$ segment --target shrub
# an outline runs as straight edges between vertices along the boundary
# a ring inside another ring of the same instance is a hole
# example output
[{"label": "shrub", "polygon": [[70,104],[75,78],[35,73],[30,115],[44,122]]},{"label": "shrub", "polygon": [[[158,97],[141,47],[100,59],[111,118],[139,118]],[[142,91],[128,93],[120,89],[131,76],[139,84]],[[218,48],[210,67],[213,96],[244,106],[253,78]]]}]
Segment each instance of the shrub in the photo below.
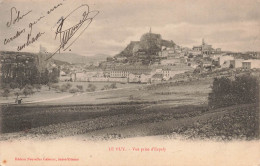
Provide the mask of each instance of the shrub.
[{"label": "shrub", "polygon": [[26,96],[34,94],[33,88],[34,87],[30,85],[27,85],[24,87],[23,94]]},{"label": "shrub", "polygon": [[83,91],[83,86],[81,85],[76,85],[76,87],[77,87],[79,91]]},{"label": "shrub", "polygon": [[112,83],[110,86],[111,89],[116,89],[117,88],[116,83]]},{"label": "shrub", "polygon": [[63,84],[63,86],[62,84],[60,88],[59,88],[61,92],[66,92],[68,90],[65,84]]},{"label": "shrub", "polygon": [[5,88],[2,94],[2,96],[8,98],[10,91],[9,89]]},{"label": "shrub", "polygon": [[10,83],[10,88],[14,89],[19,87],[19,85],[17,83],[13,82]]},{"label": "shrub", "polygon": [[101,90],[106,90],[110,89],[110,86],[109,85],[105,85]]},{"label": "shrub", "polygon": [[39,84],[35,84],[33,85],[37,90],[38,92],[41,88],[41,85]]},{"label": "shrub", "polygon": [[22,94],[19,92],[15,92],[15,94],[14,92],[15,96],[20,96]]},{"label": "shrub", "polygon": [[70,83],[66,83],[65,85],[67,89],[70,89],[72,86],[72,84]]},{"label": "shrub", "polygon": [[78,89],[74,88],[73,88],[69,90],[70,93],[74,93],[78,92]]},{"label": "shrub", "polygon": [[72,84],[71,83],[67,83],[62,85],[61,84],[60,90],[61,92],[65,92],[71,88],[72,86]]},{"label": "shrub", "polygon": [[54,90],[59,90],[60,88],[60,86],[58,85],[53,84],[52,86],[51,84],[51,88],[56,89]]},{"label": "shrub", "polygon": [[88,92],[92,92],[96,90],[96,86],[92,84],[89,84],[87,90],[86,91]]}]

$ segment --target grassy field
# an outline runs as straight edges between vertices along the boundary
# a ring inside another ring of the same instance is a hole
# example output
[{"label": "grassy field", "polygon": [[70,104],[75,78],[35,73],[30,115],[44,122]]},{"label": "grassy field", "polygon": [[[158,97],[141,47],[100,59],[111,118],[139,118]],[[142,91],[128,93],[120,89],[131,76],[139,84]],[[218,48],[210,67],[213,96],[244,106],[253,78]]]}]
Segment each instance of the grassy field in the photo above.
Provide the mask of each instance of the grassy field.
[{"label": "grassy field", "polygon": [[[149,85],[131,84],[121,84],[117,89],[103,90],[98,90],[94,92],[84,92],[75,94],[63,93],[69,95],[62,98],[58,98],[37,103],[17,105],[2,105],[0,111],[2,119],[1,132],[5,134],[1,135],[1,140],[10,139],[28,138],[47,139],[71,136],[83,136],[87,138],[99,138],[103,139],[155,135],[166,135],[173,138],[180,135],[186,138],[213,139],[227,140],[236,139],[256,139],[258,132],[259,116],[255,104],[244,105],[240,105],[214,110],[208,110],[207,103],[207,98],[210,91],[210,86],[211,80],[200,81],[196,81],[181,83],[166,83]],[[97,87],[101,88],[105,84],[101,84]],[[81,85],[88,86],[86,82]],[[73,87],[80,84],[74,83]],[[48,89],[45,89],[46,93],[48,95]]]},{"label": "grassy field", "polygon": [[106,139],[112,135],[112,137],[121,138],[138,136],[157,135],[168,135],[172,137],[179,135],[189,138],[230,140],[233,139],[255,139],[257,136],[258,119],[256,105],[241,105],[232,107],[209,111],[206,106],[191,105],[189,106],[181,106],[173,108],[170,106],[159,107],[154,103],[148,103],[140,102],[138,103],[102,104],[98,105],[48,106],[29,106],[19,107],[15,106],[3,107],[1,111],[2,123],[1,130],[3,134],[0,140],[10,139],[29,138],[48,139],[71,136],[101,137],[102,139]]},{"label": "grassy field", "polygon": [[[74,103],[72,102],[81,103],[92,103],[93,100],[89,102],[89,98],[95,93],[99,96],[100,92],[103,91],[107,93],[106,91],[102,90],[101,89],[106,85],[111,85],[111,83],[107,83],[97,82],[93,83],[83,82],[68,82],[72,85],[70,89],[77,89],[77,85],[81,85],[83,87],[83,91],[79,93],[79,91],[76,95],[75,93],[70,93],[69,90],[62,92],[59,90],[52,88],[48,89],[50,88],[47,86],[42,86],[40,90],[34,90],[35,93],[32,95],[25,96],[22,94],[18,97],[22,99],[23,103],[48,103],[61,104],[69,102],[69,104]],[[14,92],[18,92],[22,93],[22,91],[18,89],[14,89],[16,90],[12,90],[8,97],[0,97],[0,104],[15,104],[16,95],[14,95]],[[116,89],[113,90],[128,89],[135,89],[135,87],[141,86],[138,84],[124,84],[116,83]],[[95,85],[97,87],[95,91],[93,92],[87,92],[86,90],[89,84]],[[60,82],[56,84],[51,85],[53,86],[52,87],[56,85],[60,87],[68,83],[64,82]],[[80,97],[80,101],[77,96],[80,94],[84,95]],[[67,99],[65,98],[69,98],[68,100],[64,100],[62,99]],[[111,88],[109,91],[113,91]],[[82,101],[82,98],[86,98],[84,99]]]}]

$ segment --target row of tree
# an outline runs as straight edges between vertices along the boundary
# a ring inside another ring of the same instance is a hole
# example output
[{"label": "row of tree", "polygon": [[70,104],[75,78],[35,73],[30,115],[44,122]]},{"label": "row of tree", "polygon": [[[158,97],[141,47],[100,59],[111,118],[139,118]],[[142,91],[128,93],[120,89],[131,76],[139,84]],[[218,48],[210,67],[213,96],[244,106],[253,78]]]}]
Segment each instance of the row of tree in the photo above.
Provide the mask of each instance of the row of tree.
[{"label": "row of tree", "polygon": [[40,72],[37,68],[35,64],[31,63],[30,63],[26,65],[17,64],[13,63],[14,64],[8,63],[3,63],[1,67],[1,73],[2,71],[1,80],[1,84],[4,85],[9,85],[11,89],[18,88],[23,89],[26,85],[41,84],[55,83],[58,82],[58,77],[59,79],[60,72],[58,68],[53,68],[50,72],[46,69],[44,72]]},{"label": "row of tree", "polygon": [[257,102],[259,95],[259,82],[258,78],[253,76],[248,75],[244,75],[242,76],[238,76],[234,79],[226,78],[228,77],[215,78],[213,82],[212,91],[209,95],[208,100],[209,107],[214,108],[216,108],[228,106],[239,104],[244,104],[253,103]]}]

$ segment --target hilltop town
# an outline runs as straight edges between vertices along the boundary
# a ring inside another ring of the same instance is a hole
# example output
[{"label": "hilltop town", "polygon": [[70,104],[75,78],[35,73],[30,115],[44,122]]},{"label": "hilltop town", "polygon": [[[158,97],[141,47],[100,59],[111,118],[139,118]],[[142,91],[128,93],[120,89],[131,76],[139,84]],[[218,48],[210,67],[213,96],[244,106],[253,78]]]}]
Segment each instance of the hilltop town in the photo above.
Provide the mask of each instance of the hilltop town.
[{"label": "hilltop town", "polygon": [[242,69],[247,70],[260,68],[260,52],[244,52],[246,53],[236,52],[222,51],[221,48],[215,48],[203,39],[201,44],[189,48],[180,46],[171,41],[164,40],[160,34],[152,33],[150,28],[150,31],[142,35],[139,41],[132,41],[127,45],[125,49],[113,57],[109,57],[104,61],[87,62],[79,64],[76,64],[55,60],[55,56],[48,61],[43,60],[49,55],[44,47],[41,47],[38,54],[31,53],[15,52],[1,51],[1,75],[6,81],[11,80],[15,73],[13,66],[21,65],[26,66],[27,69],[36,68],[39,73],[51,74],[52,73],[57,77],[53,82],[106,82],[129,83],[143,83],[148,84],[169,81],[174,81],[175,78],[186,73],[194,74],[220,71],[224,69]]},{"label": "hilltop town", "polygon": [[204,39],[202,39],[202,43],[192,48],[182,47],[176,44],[172,41],[163,40],[160,34],[154,34],[151,31],[142,35],[139,41],[131,41],[126,47],[126,48],[116,55],[112,57],[108,57],[107,60],[79,66],[73,66],[69,73],[64,72],[68,69],[67,65],[62,65],[61,68],[60,81],[84,81],[93,82],[97,81],[106,82],[137,83],[154,83],[172,80],[179,75],[185,73],[189,73],[194,74],[211,72],[226,69],[243,69],[247,70],[260,68],[260,52],[244,52],[246,53],[236,52],[222,51],[221,48],[213,48],[212,45],[206,43]]}]

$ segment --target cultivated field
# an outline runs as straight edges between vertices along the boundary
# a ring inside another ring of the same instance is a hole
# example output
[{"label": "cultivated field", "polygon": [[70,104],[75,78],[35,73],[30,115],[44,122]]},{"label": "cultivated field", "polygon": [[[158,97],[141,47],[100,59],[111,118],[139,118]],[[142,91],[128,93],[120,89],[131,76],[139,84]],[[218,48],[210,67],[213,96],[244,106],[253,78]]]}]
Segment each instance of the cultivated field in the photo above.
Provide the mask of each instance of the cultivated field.
[{"label": "cultivated field", "polygon": [[155,102],[149,103],[141,102],[139,103],[123,103],[117,104],[86,105],[64,106],[45,106],[3,107],[1,111],[2,116],[2,133],[1,140],[26,138],[47,139],[51,139],[70,136],[83,136],[89,139],[97,138],[99,139],[122,138],[138,136],[157,135],[167,135],[173,138],[180,135],[187,138],[214,139],[224,140],[239,139],[255,139],[257,136],[258,119],[256,105],[245,105],[235,106],[223,109],[213,110],[209,111],[205,106],[195,106],[195,105],[175,107],[168,106],[158,107]]},{"label": "cultivated field", "polygon": [[[209,110],[207,106],[207,100],[208,94],[211,90],[210,86],[213,80],[200,80],[177,83],[169,82],[158,84],[147,85],[133,84],[122,84],[115,89],[103,90],[97,90],[94,92],[86,92],[71,94],[62,98],[58,98],[35,103],[18,105],[1,105],[1,111],[2,123],[1,130],[2,133],[1,140],[12,139],[36,138],[37,139],[52,139],[71,136],[83,137],[87,139],[99,139],[122,138],[140,136],[165,135],[170,138],[174,138],[179,136],[191,139],[215,139],[220,140],[243,139],[251,140],[257,137],[259,113],[255,104],[233,106],[221,109]],[[74,83],[73,86],[78,85],[78,83]],[[100,84],[99,88],[104,86]]]}]

